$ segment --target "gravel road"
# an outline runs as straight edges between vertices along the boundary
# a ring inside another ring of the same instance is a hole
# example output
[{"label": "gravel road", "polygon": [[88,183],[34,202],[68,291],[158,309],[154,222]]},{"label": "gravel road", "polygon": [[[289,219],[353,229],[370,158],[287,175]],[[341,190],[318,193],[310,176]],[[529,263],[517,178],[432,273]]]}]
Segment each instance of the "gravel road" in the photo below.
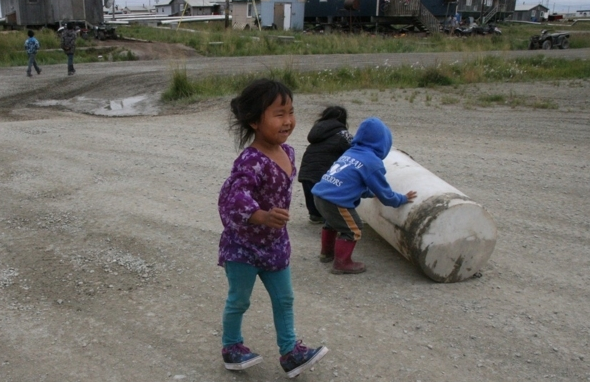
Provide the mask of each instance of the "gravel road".
[{"label": "gravel road", "polygon": [[[215,262],[221,226],[216,209],[216,196],[237,154],[227,130],[229,97],[171,109],[158,103],[157,96],[168,84],[170,68],[180,62],[191,72],[225,73],[293,64],[300,68],[334,67],[352,62],[358,65],[464,59],[462,54],[434,55],[372,55],[323,57],[193,58],[187,60],[77,65],[77,75],[67,78],[63,65],[44,67],[41,77],[27,78],[23,68],[0,68],[0,382],[274,381],[287,379],[279,366],[270,304],[261,284],[255,288],[252,305],[244,321],[246,344],[264,357],[264,362],[244,372],[225,371],[220,356],[221,315],[226,292],[225,275]],[[354,254],[367,264],[367,273],[339,277],[317,260],[320,228],[307,222],[302,189],[296,183],[289,227],[293,248],[292,263],[297,331],[307,344],[329,346],[330,354],[298,381],[434,381],[590,381],[590,288],[590,202],[590,80],[577,80],[428,89],[399,89],[294,96],[298,125],[289,141],[300,159],[306,145],[306,134],[320,111],[331,103],[348,108],[352,133],[366,116],[379,116],[392,128],[397,148],[489,210],[499,229],[495,251],[479,277],[455,284],[433,283],[368,227]],[[485,95],[504,95],[508,103],[489,105],[476,101]],[[543,54],[589,55],[589,50],[543,51]],[[132,113],[125,115],[117,105],[127,102]]]}]

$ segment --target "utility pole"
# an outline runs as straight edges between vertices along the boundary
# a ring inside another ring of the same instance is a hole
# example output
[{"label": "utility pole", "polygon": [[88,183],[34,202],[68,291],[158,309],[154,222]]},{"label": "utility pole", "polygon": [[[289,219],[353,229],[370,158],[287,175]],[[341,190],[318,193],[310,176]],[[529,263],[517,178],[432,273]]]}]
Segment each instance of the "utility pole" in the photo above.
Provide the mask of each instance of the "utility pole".
[{"label": "utility pole", "polygon": [[482,0],[481,5],[480,22],[480,24],[482,24],[483,18],[484,9],[485,1],[487,0]]},{"label": "utility pole", "polygon": [[229,0],[226,0],[225,3],[225,27],[227,30],[230,26],[229,17],[229,7],[230,5]]}]

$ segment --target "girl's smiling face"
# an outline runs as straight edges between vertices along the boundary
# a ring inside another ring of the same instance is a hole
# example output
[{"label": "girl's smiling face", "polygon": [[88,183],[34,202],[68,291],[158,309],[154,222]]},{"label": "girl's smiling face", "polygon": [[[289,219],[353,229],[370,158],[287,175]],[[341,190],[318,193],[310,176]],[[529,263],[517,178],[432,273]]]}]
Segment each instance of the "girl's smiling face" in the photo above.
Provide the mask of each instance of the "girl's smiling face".
[{"label": "girl's smiling face", "polygon": [[292,101],[291,97],[285,97],[283,105],[283,98],[279,95],[275,100],[264,112],[261,117],[259,122],[254,123],[251,125],[255,132],[254,142],[266,146],[276,146],[285,143],[295,127],[296,123]]}]

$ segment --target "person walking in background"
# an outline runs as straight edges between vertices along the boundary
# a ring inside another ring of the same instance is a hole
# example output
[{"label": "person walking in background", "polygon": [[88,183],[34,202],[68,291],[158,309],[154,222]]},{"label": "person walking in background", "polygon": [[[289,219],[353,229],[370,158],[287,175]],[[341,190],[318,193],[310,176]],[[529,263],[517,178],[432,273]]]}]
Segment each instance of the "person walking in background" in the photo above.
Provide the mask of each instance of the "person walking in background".
[{"label": "person walking in background", "polygon": [[291,90],[277,80],[261,79],[250,83],[230,104],[234,119],[230,128],[235,135],[238,148],[243,150],[234,162],[231,173],[222,186],[218,201],[219,214],[224,228],[220,239],[218,265],[223,266],[228,280],[229,288],[223,315],[222,356],[227,370],[243,370],[262,362],[262,357],[245,346],[241,328],[243,316],[249,307],[251,295],[257,276],[261,279],[270,297],[280,357],[279,362],[289,378],[295,377],[321,359],[328,351],[327,347],[308,348],[296,339],[293,308],[294,296],[291,280],[290,261],[291,248],[287,228],[293,183],[296,176],[295,155],[294,149],[285,143],[296,125],[292,101],[293,97]]},{"label": "person walking in background", "polygon": [[343,154],[331,167],[318,183],[312,189],[316,206],[326,220],[324,229],[333,231],[329,242],[323,239],[321,252],[326,257],[332,257],[334,261],[331,272],[335,274],[353,274],[365,272],[366,268],[363,263],[352,261],[351,256],[357,241],[361,238],[363,223],[356,210],[362,198],[372,197],[376,196],[385,206],[398,207],[406,203],[412,202],[417,195],[416,191],[409,191],[405,196],[392,190],[385,176],[386,172],[383,160],[388,154],[393,144],[393,137],[388,127],[379,118],[371,117],[361,123],[352,142],[352,147]]},{"label": "person walking in background", "polygon": [[74,63],[74,56],[76,45],[76,39],[77,37],[74,24],[73,22],[68,22],[66,25],[66,29],[62,32],[61,41],[61,47],[64,52],[67,56],[68,75],[74,75],[76,71],[75,71],[73,63]]},{"label": "person walking in background", "polygon": [[351,146],[352,136],[348,131],[347,118],[347,111],[344,107],[338,106],[329,106],[321,113],[320,118],[316,120],[307,137],[309,144],[304,153],[302,158],[298,180],[302,185],[303,189],[310,222],[316,224],[321,224],[325,221],[315,206],[311,190],[336,160]]},{"label": "person walking in background", "polygon": [[41,70],[38,66],[36,61],[36,57],[37,53],[40,48],[40,45],[38,41],[34,36],[35,35],[33,30],[28,30],[28,37],[24,45],[26,51],[28,55],[28,67],[26,72],[28,77],[32,77],[32,67],[34,67],[37,73],[37,74],[41,74]]},{"label": "person walking in background", "polygon": [[451,18],[450,35],[451,37],[454,36],[456,30],[458,25],[458,20],[457,15],[455,15]]}]

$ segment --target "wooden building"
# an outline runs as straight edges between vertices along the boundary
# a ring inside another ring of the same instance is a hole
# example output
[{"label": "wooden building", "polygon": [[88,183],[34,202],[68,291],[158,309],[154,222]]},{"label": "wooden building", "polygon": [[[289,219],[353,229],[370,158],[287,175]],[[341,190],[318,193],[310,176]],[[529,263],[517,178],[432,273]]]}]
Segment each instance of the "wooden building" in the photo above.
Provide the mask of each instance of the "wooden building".
[{"label": "wooden building", "polygon": [[232,24],[234,29],[256,29],[258,26],[256,22],[256,19],[260,20],[261,5],[259,0],[254,3],[250,0],[233,0],[230,4],[230,13],[232,17]]},{"label": "wooden building", "polygon": [[2,11],[2,15],[6,20],[6,25],[10,27],[40,27],[45,26],[52,27],[56,27],[60,21],[75,20],[80,20],[85,21],[91,25],[95,25],[103,21],[103,4],[102,0],[0,0],[0,7]]},{"label": "wooden building", "polygon": [[170,0],[155,5],[156,13],[159,16],[177,16],[181,15],[182,11],[184,8],[184,1]]},{"label": "wooden building", "polygon": [[548,16],[549,9],[541,4],[528,5],[524,4],[520,5],[520,4],[515,7],[513,16],[511,20],[518,21],[527,21],[538,22],[546,20]]}]

